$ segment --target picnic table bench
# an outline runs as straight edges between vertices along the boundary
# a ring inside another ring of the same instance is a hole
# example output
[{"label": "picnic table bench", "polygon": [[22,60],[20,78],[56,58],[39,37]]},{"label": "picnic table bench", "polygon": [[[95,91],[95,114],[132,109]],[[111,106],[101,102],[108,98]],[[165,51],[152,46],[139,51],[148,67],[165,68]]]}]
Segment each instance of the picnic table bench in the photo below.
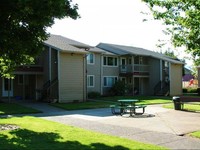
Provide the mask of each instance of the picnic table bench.
[{"label": "picnic table bench", "polygon": [[185,96],[181,96],[179,97],[173,97],[174,104],[177,105],[178,103],[178,109],[176,110],[183,109],[184,109],[184,104],[196,105],[200,105],[200,97],[195,97]]},{"label": "picnic table bench", "polygon": [[[113,105],[110,105],[111,110],[112,114],[120,114],[122,116],[124,114],[130,113],[129,114],[131,115],[129,116],[138,115],[142,115],[145,111],[146,105],[136,105],[135,102],[139,100],[119,100],[120,103],[117,103]],[[136,112],[137,109],[142,109],[142,112]]]},{"label": "picnic table bench", "polygon": [[182,106],[182,110],[184,108],[184,104],[198,105],[200,105],[200,97],[192,97],[186,96],[188,97],[184,96],[182,96],[181,95],[180,100]]}]

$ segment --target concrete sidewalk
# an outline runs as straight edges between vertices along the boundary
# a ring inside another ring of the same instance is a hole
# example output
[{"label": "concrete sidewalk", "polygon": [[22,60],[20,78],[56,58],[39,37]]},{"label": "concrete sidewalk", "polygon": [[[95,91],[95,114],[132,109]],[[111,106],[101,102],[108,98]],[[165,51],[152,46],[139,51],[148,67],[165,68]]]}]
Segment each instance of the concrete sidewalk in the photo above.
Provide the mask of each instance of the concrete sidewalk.
[{"label": "concrete sidewalk", "polygon": [[177,111],[169,109],[165,109],[158,105],[148,106],[144,115],[140,116],[132,117],[126,116],[116,116],[112,115],[109,108],[97,109],[84,110],[72,111],[64,111],[61,109],[55,108],[46,104],[26,104],[26,105],[40,110],[45,113],[33,115],[46,119],[69,125],[80,127],[86,129],[95,131],[103,133],[126,138],[143,142],[159,145],[167,147],[171,149],[200,149],[200,139],[192,138],[188,136],[182,136],[188,133],[195,131],[200,130],[200,113],[193,113],[189,112]]}]

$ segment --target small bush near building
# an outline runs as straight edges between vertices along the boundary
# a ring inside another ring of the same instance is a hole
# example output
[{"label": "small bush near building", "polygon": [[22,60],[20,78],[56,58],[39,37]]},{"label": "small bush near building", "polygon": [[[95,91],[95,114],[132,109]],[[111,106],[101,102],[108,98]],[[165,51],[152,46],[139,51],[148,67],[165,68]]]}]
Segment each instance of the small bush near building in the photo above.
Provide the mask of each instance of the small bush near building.
[{"label": "small bush near building", "polygon": [[200,87],[198,87],[197,90],[198,95],[200,96]]},{"label": "small bush near building", "polygon": [[183,88],[182,91],[183,93],[187,93],[187,89],[185,88]]},{"label": "small bush near building", "polygon": [[89,92],[88,94],[88,98],[99,98],[101,96],[99,92]]},{"label": "small bush near building", "polygon": [[124,82],[122,81],[117,81],[110,90],[110,94],[113,95],[117,96],[121,96],[125,95],[126,88]]},{"label": "small bush near building", "polygon": [[197,88],[188,88],[187,91],[187,93],[197,93]]}]

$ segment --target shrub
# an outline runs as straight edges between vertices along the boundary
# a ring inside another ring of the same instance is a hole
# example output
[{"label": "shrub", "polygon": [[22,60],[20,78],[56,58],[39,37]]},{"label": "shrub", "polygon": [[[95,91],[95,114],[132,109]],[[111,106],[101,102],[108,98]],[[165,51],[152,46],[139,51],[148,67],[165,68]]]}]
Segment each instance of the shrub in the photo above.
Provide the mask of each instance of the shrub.
[{"label": "shrub", "polygon": [[183,88],[182,91],[183,93],[187,93],[187,89],[185,88]]},{"label": "shrub", "polygon": [[121,96],[125,95],[126,88],[124,82],[122,81],[119,81],[115,82],[115,83],[110,90],[110,94],[113,95]]},{"label": "shrub", "polygon": [[198,95],[200,96],[200,87],[198,87],[197,90]]},{"label": "shrub", "polygon": [[195,88],[188,88],[188,93],[197,93],[197,89]]},{"label": "shrub", "polygon": [[88,98],[99,98],[100,97],[100,93],[98,92],[92,91],[94,92],[89,92],[88,94]]}]

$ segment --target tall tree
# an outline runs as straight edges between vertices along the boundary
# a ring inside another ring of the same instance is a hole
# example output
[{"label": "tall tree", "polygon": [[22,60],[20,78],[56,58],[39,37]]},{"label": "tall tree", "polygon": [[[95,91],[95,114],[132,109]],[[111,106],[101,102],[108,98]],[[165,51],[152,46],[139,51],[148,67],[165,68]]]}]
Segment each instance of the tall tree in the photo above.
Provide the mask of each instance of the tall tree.
[{"label": "tall tree", "polygon": [[167,27],[167,32],[172,35],[171,36],[172,41],[174,45],[174,46],[178,47],[185,46],[186,48],[186,52],[190,53],[194,58],[196,60],[199,58],[200,54],[200,0],[141,0],[145,2],[146,2],[153,14],[154,18],[155,19],[162,20]]},{"label": "tall tree", "polygon": [[77,4],[73,4],[71,0],[1,0],[0,7],[0,72],[1,76],[9,77],[15,68],[20,65],[24,65],[29,64],[33,62],[33,58],[39,54],[42,50],[42,42],[48,38],[48,34],[46,31],[47,27],[51,27],[54,23],[55,18],[61,19],[65,17],[70,17],[76,20],[79,16],[77,11],[78,7]]}]

